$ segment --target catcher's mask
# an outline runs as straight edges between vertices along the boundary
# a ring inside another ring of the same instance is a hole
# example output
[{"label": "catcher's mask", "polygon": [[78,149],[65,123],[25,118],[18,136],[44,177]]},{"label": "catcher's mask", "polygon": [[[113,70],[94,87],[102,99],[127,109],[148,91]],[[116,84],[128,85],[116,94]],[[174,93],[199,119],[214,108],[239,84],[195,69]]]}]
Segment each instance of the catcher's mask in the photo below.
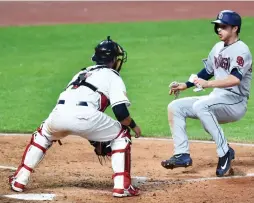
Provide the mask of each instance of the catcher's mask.
[{"label": "catcher's mask", "polygon": [[92,61],[96,62],[99,65],[107,64],[111,62],[114,62],[114,64],[112,68],[119,72],[120,72],[123,62],[124,64],[127,60],[127,53],[119,44],[115,42],[110,39],[110,36],[108,36],[106,40],[101,41],[95,48],[95,52],[93,56],[92,57]]}]

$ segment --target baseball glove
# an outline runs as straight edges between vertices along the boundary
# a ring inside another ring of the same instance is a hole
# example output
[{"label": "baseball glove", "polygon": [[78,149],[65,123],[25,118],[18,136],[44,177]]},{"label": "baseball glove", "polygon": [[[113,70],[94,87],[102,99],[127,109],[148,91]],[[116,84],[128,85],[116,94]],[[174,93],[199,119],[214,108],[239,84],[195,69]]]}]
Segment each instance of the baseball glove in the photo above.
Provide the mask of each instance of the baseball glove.
[{"label": "baseball glove", "polygon": [[172,90],[172,88],[176,87],[180,84],[179,83],[175,81],[173,82],[169,85],[170,91],[170,95],[173,94],[174,94],[175,98],[176,99],[177,99],[180,93],[180,90]]},{"label": "baseball glove", "polygon": [[102,142],[90,141],[89,139],[90,144],[94,147],[94,151],[97,156],[99,161],[101,165],[103,165],[102,162],[103,158],[106,163],[106,159],[104,158],[109,158],[111,155],[112,150],[110,144],[111,142],[110,141],[106,142]]}]

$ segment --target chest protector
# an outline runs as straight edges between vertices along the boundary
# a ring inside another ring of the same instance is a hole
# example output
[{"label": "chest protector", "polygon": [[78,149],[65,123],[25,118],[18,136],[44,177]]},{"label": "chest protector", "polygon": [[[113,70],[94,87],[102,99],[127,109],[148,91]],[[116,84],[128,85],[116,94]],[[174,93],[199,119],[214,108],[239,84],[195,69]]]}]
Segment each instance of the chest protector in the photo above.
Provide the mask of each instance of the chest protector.
[{"label": "chest protector", "polygon": [[[104,112],[106,109],[110,104],[110,102],[108,98],[101,92],[99,92],[97,87],[90,83],[86,82],[86,75],[88,72],[102,68],[106,68],[108,67],[104,65],[100,65],[93,68],[91,69],[87,72],[81,73],[75,81],[70,84],[67,88],[71,86],[73,86],[72,89],[76,89],[81,86],[85,86],[89,88],[93,91],[98,93],[99,95],[100,93],[99,106],[99,111]],[[82,70],[84,70],[83,68]]]}]

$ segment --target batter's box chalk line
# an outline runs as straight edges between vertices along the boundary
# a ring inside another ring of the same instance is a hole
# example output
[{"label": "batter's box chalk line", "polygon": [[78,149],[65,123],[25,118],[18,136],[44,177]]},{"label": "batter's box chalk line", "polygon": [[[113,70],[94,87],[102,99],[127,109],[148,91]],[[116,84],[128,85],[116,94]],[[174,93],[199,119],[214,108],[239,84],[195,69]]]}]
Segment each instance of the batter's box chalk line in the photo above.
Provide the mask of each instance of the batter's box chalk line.
[{"label": "batter's box chalk line", "polygon": [[[145,137],[141,137],[137,139],[144,140],[148,140],[153,141],[151,140],[160,141],[168,141],[172,142],[174,141],[170,138],[161,138]],[[254,144],[250,143],[243,143],[233,142],[229,142],[230,145],[243,146],[250,147],[254,147]],[[195,143],[210,144],[215,144],[215,142],[214,141],[198,140],[189,140],[190,143]]]},{"label": "batter's box chalk line", "polygon": [[135,176],[131,178],[131,181],[133,186],[137,187],[143,184],[149,180],[147,177],[137,176]]},{"label": "batter's box chalk line", "polygon": [[216,180],[233,179],[238,179],[243,178],[254,177],[254,173],[248,173],[250,174],[242,175],[233,176],[219,177],[205,177],[197,178],[176,180],[146,180],[149,182],[146,184],[151,185],[156,185],[167,184],[171,185],[176,184],[181,184],[191,182],[202,182]]},{"label": "batter's box chalk line", "polygon": [[54,194],[38,194],[29,193],[25,194],[19,194],[3,195],[3,197],[4,197],[16,199],[25,200],[39,200],[43,201],[48,200],[53,200],[56,195]]},{"label": "batter's box chalk line", "polygon": [[16,167],[8,166],[1,166],[0,164],[0,169],[8,169],[14,171],[18,169]]}]

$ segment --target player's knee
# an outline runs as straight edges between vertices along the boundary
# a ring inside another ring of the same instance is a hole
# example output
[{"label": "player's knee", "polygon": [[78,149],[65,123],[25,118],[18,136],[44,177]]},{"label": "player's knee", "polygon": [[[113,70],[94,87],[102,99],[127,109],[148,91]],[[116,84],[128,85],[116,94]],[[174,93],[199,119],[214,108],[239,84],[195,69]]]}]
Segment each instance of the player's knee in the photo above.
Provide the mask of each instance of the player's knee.
[{"label": "player's knee", "polygon": [[120,133],[116,139],[112,140],[111,145],[112,151],[114,152],[116,150],[121,149],[125,149],[127,145],[129,145],[131,142],[131,136],[128,130],[126,129],[127,130],[122,129]]},{"label": "player's knee", "polygon": [[195,102],[192,106],[193,112],[197,115],[201,110],[201,108],[198,102]]},{"label": "player's knee", "polygon": [[168,111],[169,112],[173,113],[179,111],[180,110],[177,100],[173,101],[168,104],[168,109],[167,107]]},{"label": "player's knee", "polygon": [[208,105],[205,103],[201,101],[199,101],[195,102],[192,106],[193,112],[197,115],[198,115],[203,112],[208,108]]},{"label": "player's knee", "polygon": [[174,101],[173,101],[170,103],[169,104],[167,109],[168,111],[168,117],[169,121],[173,119],[174,115],[181,113],[181,109],[178,101],[176,100]]},{"label": "player's knee", "polygon": [[33,142],[40,146],[46,150],[52,145],[52,141],[50,140],[44,135],[37,131],[33,134]]}]

